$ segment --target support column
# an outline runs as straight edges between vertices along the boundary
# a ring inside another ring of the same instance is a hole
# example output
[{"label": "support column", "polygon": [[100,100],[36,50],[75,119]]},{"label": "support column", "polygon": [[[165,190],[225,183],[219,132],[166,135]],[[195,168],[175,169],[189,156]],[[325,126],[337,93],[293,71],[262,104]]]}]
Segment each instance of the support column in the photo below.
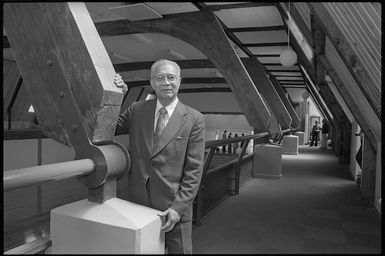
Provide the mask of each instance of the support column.
[{"label": "support column", "polygon": [[361,190],[362,200],[366,202],[369,205],[373,205],[374,201],[375,192],[376,174],[376,156],[375,149],[373,148],[366,135],[365,135],[363,139],[363,144],[362,171],[361,186]]}]

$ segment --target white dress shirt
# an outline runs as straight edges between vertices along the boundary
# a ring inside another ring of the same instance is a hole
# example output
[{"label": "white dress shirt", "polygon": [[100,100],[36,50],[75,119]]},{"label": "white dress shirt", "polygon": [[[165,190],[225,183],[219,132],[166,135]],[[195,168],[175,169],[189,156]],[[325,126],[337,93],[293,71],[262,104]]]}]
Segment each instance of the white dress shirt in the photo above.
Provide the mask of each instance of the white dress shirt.
[{"label": "white dress shirt", "polygon": [[[167,106],[165,106],[166,110],[167,110],[167,114],[165,116],[165,126],[167,126],[167,124],[171,116],[175,109],[175,108],[179,101],[177,97],[176,96],[176,100],[175,100],[170,104]],[[157,122],[159,114],[159,111],[163,106],[159,101],[157,98],[157,102],[155,110],[154,125],[154,133],[155,131]]]}]

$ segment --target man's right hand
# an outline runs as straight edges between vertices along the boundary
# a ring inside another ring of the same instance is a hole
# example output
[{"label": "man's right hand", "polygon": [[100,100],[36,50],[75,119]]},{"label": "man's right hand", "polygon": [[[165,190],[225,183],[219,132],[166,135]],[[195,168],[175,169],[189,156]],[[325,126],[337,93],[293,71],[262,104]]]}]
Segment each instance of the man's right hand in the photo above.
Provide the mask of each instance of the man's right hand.
[{"label": "man's right hand", "polygon": [[115,74],[114,81],[114,82],[117,87],[122,89],[123,91],[124,96],[127,93],[128,89],[127,85],[124,82],[120,74]]}]

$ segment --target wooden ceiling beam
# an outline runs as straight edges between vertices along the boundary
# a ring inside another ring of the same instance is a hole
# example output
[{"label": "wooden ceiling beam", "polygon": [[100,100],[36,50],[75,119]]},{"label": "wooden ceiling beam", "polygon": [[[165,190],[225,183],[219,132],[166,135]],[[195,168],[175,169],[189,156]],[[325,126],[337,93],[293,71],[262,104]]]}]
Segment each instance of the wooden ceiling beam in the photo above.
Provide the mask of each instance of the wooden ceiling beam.
[{"label": "wooden ceiling beam", "polygon": [[[312,45],[312,37],[310,29],[308,27],[304,21],[302,17],[297,9],[293,3],[294,2],[290,3],[290,15],[293,19],[297,25],[300,30],[303,34],[306,40]],[[288,8],[289,4],[289,2],[280,2],[283,4]]]},{"label": "wooden ceiling beam", "polygon": [[272,76],[270,76],[269,79],[274,88],[284,105],[286,109],[290,115],[292,119],[291,127],[295,128],[299,128],[300,124],[300,119],[297,114],[293,107],[293,106],[286,97],[285,93],[286,91],[286,89],[281,86],[276,79]]},{"label": "wooden ceiling beam", "polygon": [[[4,29],[7,35],[20,71],[23,77],[23,86],[26,90],[31,100],[40,125],[47,136],[61,143],[74,147],[76,152],[83,152],[90,142],[95,143],[106,141],[112,141],[115,131],[116,125],[123,96],[122,90],[112,85],[115,71],[101,39],[96,30],[84,3],[77,2],[33,3],[6,2],[4,6]],[[72,131],[76,125],[76,134]]]},{"label": "wooden ceiling beam", "polygon": [[313,99],[321,111],[322,111],[323,115],[327,117],[327,118],[332,124],[334,119],[333,115],[317,89],[316,86],[311,79],[311,78],[303,66],[302,66],[300,70],[303,75],[307,87],[313,98]]},{"label": "wooden ceiling beam", "polygon": [[[306,56],[304,52],[297,41],[297,40],[291,32],[289,36],[290,38],[290,44],[295,52],[297,53],[298,59],[298,64],[302,64],[302,65],[310,75],[312,78],[312,72],[311,74],[312,69],[312,65],[313,65]],[[277,8],[281,15],[283,19],[286,30],[288,29],[288,18],[289,20],[287,13],[285,12],[280,4],[277,4]]]},{"label": "wooden ceiling beam", "polygon": [[357,105],[354,99],[349,92],[343,83],[343,82],[337,73],[327,59],[326,56],[320,56],[320,60],[331,78],[336,87],[345,101],[345,102],[349,108],[357,122],[365,134],[369,139],[373,147],[376,148],[376,143],[377,139],[381,139],[381,122],[377,119],[372,118],[364,115],[362,111],[361,106]]},{"label": "wooden ceiling beam", "polygon": [[268,78],[261,63],[255,58],[247,58],[241,59],[255,85],[262,95],[263,95],[267,102],[276,119],[280,126],[284,129],[291,127],[292,119],[289,113],[286,109],[284,104],[280,98],[278,94]]}]

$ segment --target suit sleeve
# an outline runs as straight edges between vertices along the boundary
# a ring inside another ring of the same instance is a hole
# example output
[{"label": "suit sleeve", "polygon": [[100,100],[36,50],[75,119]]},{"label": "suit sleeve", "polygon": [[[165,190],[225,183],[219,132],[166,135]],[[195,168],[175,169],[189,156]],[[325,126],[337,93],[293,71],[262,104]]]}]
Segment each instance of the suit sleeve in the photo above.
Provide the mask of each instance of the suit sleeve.
[{"label": "suit sleeve", "polygon": [[176,196],[170,207],[182,215],[188,215],[191,208],[192,203],[199,189],[203,168],[204,159],[205,139],[205,125],[203,115],[200,114],[195,123],[191,132],[188,142],[186,154],[182,180],[180,184],[180,189],[176,195]]}]

